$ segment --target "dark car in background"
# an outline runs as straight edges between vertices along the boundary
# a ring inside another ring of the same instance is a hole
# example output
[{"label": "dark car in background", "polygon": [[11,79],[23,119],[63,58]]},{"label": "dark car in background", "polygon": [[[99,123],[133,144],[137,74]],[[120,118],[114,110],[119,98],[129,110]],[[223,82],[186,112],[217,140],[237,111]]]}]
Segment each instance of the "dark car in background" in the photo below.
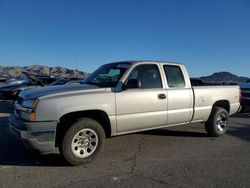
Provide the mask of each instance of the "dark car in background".
[{"label": "dark car in background", "polygon": [[1,75],[0,78],[0,85],[5,83],[6,81],[11,79],[11,77],[7,75]]},{"label": "dark car in background", "polygon": [[239,84],[241,92],[241,103],[242,109],[241,107],[241,112],[245,112],[247,107],[250,106],[250,80],[247,81],[249,82]]},{"label": "dark car in background", "polygon": [[12,100],[16,100],[18,96],[18,94],[22,91],[31,89],[39,87],[51,86],[62,85],[76,84],[80,84],[84,80],[81,78],[68,78],[62,77],[56,78],[52,76],[36,75],[29,75],[27,74],[17,79],[13,79],[7,80],[4,84],[0,86],[0,96],[2,96],[2,98]]},{"label": "dark car in background", "polygon": [[23,73],[24,75],[16,79],[14,79],[6,80],[5,83],[0,86],[0,94],[4,99],[15,100],[20,92],[24,90],[40,87],[47,85],[55,81],[56,79],[56,78],[52,76],[42,75],[30,75],[26,73]]},{"label": "dark car in background", "polygon": [[79,84],[84,80],[81,78],[60,78],[48,85],[49,86],[60,85],[64,85],[67,84],[65,85],[74,84]]}]

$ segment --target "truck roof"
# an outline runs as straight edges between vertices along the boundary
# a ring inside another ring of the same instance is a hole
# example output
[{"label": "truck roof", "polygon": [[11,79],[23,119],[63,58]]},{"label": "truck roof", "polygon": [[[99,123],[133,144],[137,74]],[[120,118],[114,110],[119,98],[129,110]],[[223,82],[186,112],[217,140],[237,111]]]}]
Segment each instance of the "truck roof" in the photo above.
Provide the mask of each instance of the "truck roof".
[{"label": "truck roof", "polygon": [[143,63],[156,63],[167,64],[178,65],[182,65],[184,64],[168,61],[164,61],[148,60],[129,60],[127,61],[121,61],[110,63],[108,64],[122,64],[122,63],[126,64],[130,64]]}]

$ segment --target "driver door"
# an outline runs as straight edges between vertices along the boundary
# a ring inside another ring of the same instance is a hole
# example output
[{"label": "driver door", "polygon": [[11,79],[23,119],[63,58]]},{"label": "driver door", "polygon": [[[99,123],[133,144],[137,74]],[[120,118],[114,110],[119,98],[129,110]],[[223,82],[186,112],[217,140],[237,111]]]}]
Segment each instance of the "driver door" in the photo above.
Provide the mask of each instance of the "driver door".
[{"label": "driver door", "polygon": [[154,127],[158,127],[166,124],[167,120],[167,92],[163,88],[163,86],[158,64],[139,64],[131,71],[129,75],[127,80],[132,79],[136,79],[140,81],[142,87],[131,89],[126,89],[121,92],[116,93],[116,106],[117,128],[117,133],[120,134],[137,131],[138,130],[149,129]]}]

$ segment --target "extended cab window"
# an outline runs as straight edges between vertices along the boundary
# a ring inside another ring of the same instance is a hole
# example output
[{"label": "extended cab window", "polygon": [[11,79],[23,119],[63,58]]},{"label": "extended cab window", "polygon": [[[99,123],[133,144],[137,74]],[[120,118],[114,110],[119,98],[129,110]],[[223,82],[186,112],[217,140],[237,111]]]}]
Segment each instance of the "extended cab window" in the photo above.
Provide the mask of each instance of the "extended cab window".
[{"label": "extended cab window", "polygon": [[181,88],[185,87],[185,82],[183,74],[181,68],[179,66],[169,65],[163,65],[166,76],[168,84],[169,87],[172,88]]},{"label": "extended cab window", "polygon": [[136,79],[140,81],[141,85],[141,89],[159,88],[162,88],[162,83],[159,70],[157,65],[153,64],[142,64],[144,65],[139,65],[134,68],[131,72],[128,78],[129,79]]}]

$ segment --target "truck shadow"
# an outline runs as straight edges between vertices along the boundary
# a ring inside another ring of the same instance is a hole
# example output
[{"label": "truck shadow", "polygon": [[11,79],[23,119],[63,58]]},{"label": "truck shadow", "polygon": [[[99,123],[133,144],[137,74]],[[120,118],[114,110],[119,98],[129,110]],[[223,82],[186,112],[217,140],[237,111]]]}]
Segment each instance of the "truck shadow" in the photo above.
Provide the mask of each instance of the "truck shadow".
[{"label": "truck shadow", "polygon": [[140,134],[149,135],[162,136],[166,136],[183,137],[208,137],[206,133],[201,132],[185,131],[174,130],[162,129],[158,129],[156,130],[152,130],[143,132]]},{"label": "truck shadow", "polygon": [[250,118],[250,112],[245,112],[243,113],[237,113],[232,116],[233,117],[242,118],[246,119],[244,118]]},{"label": "truck shadow", "polygon": [[238,125],[237,123],[237,126],[230,127],[227,132],[227,134],[231,134],[229,135],[236,137],[245,141],[249,141],[250,143],[250,124],[239,123]]}]

